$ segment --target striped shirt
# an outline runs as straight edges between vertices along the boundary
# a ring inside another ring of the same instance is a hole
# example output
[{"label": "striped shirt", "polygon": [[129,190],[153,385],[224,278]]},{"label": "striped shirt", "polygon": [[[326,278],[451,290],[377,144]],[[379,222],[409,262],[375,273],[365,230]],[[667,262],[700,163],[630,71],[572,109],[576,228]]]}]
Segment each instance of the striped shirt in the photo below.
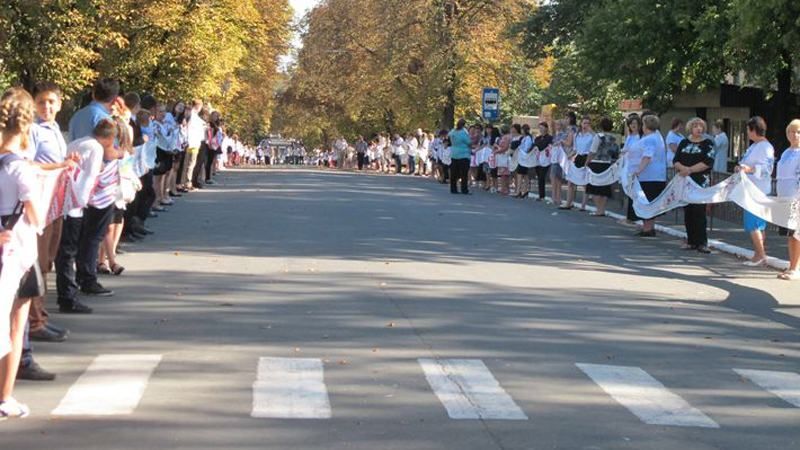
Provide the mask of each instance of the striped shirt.
[{"label": "striped shirt", "polygon": [[115,160],[109,161],[105,161],[102,169],[97,179],[97,183],[93,191],[88,205],[98,209],[104,209],[112,205],[117,199],[119,192],[119,184],[120,180],[119,173],[119,160]]}]

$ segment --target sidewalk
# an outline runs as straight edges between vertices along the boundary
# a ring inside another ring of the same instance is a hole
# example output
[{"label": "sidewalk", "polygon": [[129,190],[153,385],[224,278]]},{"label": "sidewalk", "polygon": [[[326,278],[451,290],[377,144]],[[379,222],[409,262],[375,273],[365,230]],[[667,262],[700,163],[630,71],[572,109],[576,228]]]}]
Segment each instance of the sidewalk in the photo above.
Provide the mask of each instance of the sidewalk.
[{"label": "sidewalk", "polygon": [[[752,257],[752,246],[749,236],[743,229],[742,224],[714,217],[708,217],[709,233],[710,247],[742,257]],[[766,230],[766,242],[767,252],[770,257],[768,264],[772,267],[783,270],[788,266],[788,250],[786,238],[779,235],[772,225]],[[685,238],[685,228],[683,222],[683,209],[679,208],[659,217],[656,222],[662,233],[666,233],[677,238]],[[614,185],[614,197],[609,201],[606,209],[610,216],[620,219],[624,218],[626,213],[625,205],[626,197],[618,185]],[[576,198],[576,204],[581,202],[584,194],[583,189],[579,188]],[[548,183],[547,194],[551,195],[551,189]],[[561,197],[566,199],[566,187]],[[586,207],[594,205],[590,199]],[[720,207],[718,204],[711,207]]]}]

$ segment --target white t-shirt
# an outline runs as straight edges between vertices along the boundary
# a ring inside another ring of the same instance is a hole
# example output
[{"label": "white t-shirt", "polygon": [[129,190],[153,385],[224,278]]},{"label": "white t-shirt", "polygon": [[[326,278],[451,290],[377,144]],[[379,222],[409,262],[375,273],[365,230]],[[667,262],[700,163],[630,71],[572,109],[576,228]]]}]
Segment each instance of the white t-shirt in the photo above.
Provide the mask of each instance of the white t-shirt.
[{"label": "white t-shirt", "polygon": [[18,202],[30,201],[36,197],[39,187],[39,182],[36,176],[35,168],[30,162],[19,155],[7,153],[0,156],[0,187],[0,216],[4,216],[12,214]]},{"label": "white t-shirt", "polygon": [[76,172],[77,176],[73,181],[73,189],[76,196],[78,207],[72,209],[67,212],[68,217],[78,218],[83,216],[83,207],[87,206],[103,166],[103,157],[104,151],[102,145],[93,137],[85,137],[74,141],[69,144],[67,150],[67,154],[77,153],[81,157],[78,166],[80,170]]},{"label": "white t-shirt", "polygon": [[774,162],[774,148],[766,139],[757,143],[752,144],[747,150],[740,163],[754,169],[754,172],[747,174],[748,178],[765,194],[769,194],[771,190],[771,178]]},{"label": "white t-shirt", "polygon": [[665,139],[666,143],[667,155],[668,161],[674,161],[675,150],[670,147],[674,145],[676,150],[679,143],[685,139],[683,135],[672,130],[670,130],[667,135]]},{"label": "white t-shirt", "polygon": [[576,135],[574,143],[577,155],[588,155],[591,153],[595,153],[599,145],[599,139],[596,134],[597,133],[591,132],[587,133],[581,132]]}]

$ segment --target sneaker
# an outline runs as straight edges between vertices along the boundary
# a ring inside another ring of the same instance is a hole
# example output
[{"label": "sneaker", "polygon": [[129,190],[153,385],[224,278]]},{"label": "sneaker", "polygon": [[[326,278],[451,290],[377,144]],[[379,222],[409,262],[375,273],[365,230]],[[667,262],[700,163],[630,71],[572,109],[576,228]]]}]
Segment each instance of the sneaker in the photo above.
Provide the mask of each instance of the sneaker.
[{"label": "sneaker", "polygon": [[62,342],[66,340],[66,333],[59,333],[46,327],[37,330],[29,332],[29,336],[30,340],[38,342]]},{"label": "sneaker", "polygon": [[87,295],[97,296],[102,297],[106,297],[113,296],[113,291],[105,288],[99,283],[95,283],[95,284],[87,286],[81,288],[81,292]]},{"label": "sneaker", "polygon": [[52,381],[56,379],[56,374],[47,371],[40,366],[37,362],[33,361],[28,366],[19,368],[17,375],[17,380],[38,381]]},{"label": "sneaker", "polygon": [[210,179],[205,181],[205,184],[212,185],[216,184],[214,180],[213,180]]},{"label": "sneaker", "polygon": [[69,336],[70,331],[67,328],[59,326],[51,322],[49,322],[44,326],[48,329],[58,334],[62,334],[65,336]]},{"label": "sneaker", "polygon": [[63,304],[59,305],[59,312],[65,314],[92,314],[93,310],[92,308],[88,306],[77,300],[75,300],[69,305],[65,305]]},{"label": "sneaker", "polygon": [[0,402],[0,421],[11,419],[19,419],[24,418],[30,415],[30,409],[25,405],[12,398],[8,400]]}]

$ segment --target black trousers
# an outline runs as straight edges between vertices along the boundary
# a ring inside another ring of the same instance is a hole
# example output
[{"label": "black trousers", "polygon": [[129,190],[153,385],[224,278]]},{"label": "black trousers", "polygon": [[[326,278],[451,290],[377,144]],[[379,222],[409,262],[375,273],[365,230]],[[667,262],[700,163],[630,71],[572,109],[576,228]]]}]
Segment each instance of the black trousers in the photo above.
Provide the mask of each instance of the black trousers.
[{"label": "black trousers", "polygon": [[395,174],[396,173],[401,173],[402,167],[401,160],[401,156],[399,155],[394,155],[393,157],[395,162],[396,170]]},{"label": "black trousers", "polygon": [[204,141],[199,149],[196,162],[193,173],[186,175],[191,177],[192,186],[201,186],[203,185],[202,181],[205,181],[205,167],[208,163],[209,157],[209,148]]},{"label": "black trousers", "polygon": [[687,233],[687,244],[696,247],[706,246],[708,241],[707,236],[707,228],[706,205],[702,204],[691,204],[684,207],[684,220]]},{"label": "black trousers", "polygon": [[357,164],[358,170],[363,170],[364,162],[365,164],[365,154],[363,153],[357,153]]},{"label": "black trousers", "polygon": [[136,207],[135,215],[140,218],[143,222],[147,219],[156,197],[154,186],[154,177],[152,171],[151,171],[139,178],[143,188],[137,193],[138,201]]},{"label": "black trousers", "polygon": [[[205,166],[205,181],[208,181],[212,179],[214,164],[217,155],[216,151],[209,147],[207,153],[207,158]],[[260,165],[260,160],[259,163]]]},{"label": "black trousers", "polygon": [[176,185],[179,186],[185,183],[185,180],[181,179],[183,178],[182,174],[183,174],[184,167],[185,151],[181,151],[174,157],[176,158],[174,162],[178,164],[178,168],[176,174]]},{"label": "black trousers", "polygon": [[460,179],[460,188],[462,193],[469,193],[468,187],[469,179],[468,175],[470,163],[470,158],[453,158],[450,167],[450,191],[453,193],[458,193],[457,186]]},{"label": "black trousers", "polygon": [[549,166],[537,166],[535,169],[538,185],[538,193],[539,199],[544,199],[546,192],[546,185],[547,175],[549,170]]},{"label": "black trousers", "polygon": [[114,206],[113,204],[105,208],[99,209],[89,206],[84,209],[84,215],[76,259],[76,281],[82,287],[87,287],[97,283],[97,270],[98,254],[100,245],[105,238],[114,213]]},{"label": "black trousers", "polygon": [[55,260],[56,279],[58,299],[58,304],[62,306],[71,307],[77,295],[79,286],[76,281],[75,268],[75,264],[80,238],[83,218],[66,217],[63,223],[61,237],[58,251]]}]

